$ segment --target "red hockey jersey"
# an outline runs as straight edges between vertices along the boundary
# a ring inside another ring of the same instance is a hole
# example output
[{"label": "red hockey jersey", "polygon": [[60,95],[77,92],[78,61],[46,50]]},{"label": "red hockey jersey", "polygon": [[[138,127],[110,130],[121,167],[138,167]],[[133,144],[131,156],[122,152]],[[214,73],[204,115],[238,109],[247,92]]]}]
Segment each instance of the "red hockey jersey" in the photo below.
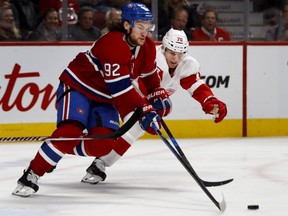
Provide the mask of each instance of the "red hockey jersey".
[{"label": "red hockey jersey", "polygon": [[94,42],[90,50],[79,53],[63,72],[60,76],[60,80],[93,100],[101,102],[114,104],[120,113],[121,117],[123,117],[137,107],[144,104],[145,100],[138,94],[132,84],[132,80],[135,79],[142,78],[147,89],[148,89],[148,93],[160,86],[160,80],[156,70],[156,53],[154,41],[151,38],[147,37],[143,46],[136,47],[133,53],[132,53],[124,39],[124,33],[113,31],[104,35]]}]

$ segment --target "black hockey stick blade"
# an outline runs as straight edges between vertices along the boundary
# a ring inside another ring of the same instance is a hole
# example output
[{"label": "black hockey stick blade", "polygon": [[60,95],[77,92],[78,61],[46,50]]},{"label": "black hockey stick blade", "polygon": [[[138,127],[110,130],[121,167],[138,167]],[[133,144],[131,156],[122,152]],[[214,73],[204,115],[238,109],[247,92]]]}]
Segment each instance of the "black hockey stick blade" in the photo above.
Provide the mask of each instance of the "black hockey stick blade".
[{"label": "black hockey stick blade", "polygon": [[229,179],[220,181],[206,181],[201,179],[196,173],[196,172],[191,165],[186,156],[182,150],[180,146],[169,129],[164,120],[161,117],[161,124],[172,142],[174,146],[180,155],[184,160],[190,168],[196,175],[199,180],[201,180],[206,187],[210,187],[221,186],[229,183],[233,181],[233,179]]},{"label": "black hockey stick blade", "polygon": [[224,212],[226,208],[226,203],[222,193],[222,196],[223,198],[221,202],[218,202],[209,191],[205,186],[198,176],[189,166],[185,161],[174,148],[170,143],[164,136],[159,129],[153,122],[151,125],[153,129],[158,135],[170,150],[183,166],[194,179],[196,182],[205,193],[216,206],[220,211]]},{"label": "black hockey stick blade", "polygon": [[142,113],[142,109],[140,108],[136,108],[134,112],[127,122],[124,123],[119,129],[114,132],[109,134],[99,135],[94,135],[77,137],[73,138],[57,137],[35,136],[25,137],[0,137],[0,142],[12,142],[31,141],[62,141],[81,140],[89,140],[102,139],[113,138],[115,139],[121,136],[127,132],[139,119]]},{"label": "black hockey stick blade", "polygon": [[235,179],[230,179],[219,181],[206,181],[201,179],[201,180],[206,187],[210,187],[221,186],[229,183],[233,181]]}]

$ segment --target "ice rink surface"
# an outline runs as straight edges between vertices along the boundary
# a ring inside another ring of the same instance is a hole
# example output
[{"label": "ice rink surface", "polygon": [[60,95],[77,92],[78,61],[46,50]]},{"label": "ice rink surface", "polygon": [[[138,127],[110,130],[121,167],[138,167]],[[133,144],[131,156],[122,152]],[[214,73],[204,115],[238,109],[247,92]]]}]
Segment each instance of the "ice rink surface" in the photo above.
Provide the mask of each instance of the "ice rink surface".
[{"label": "ice rink surface", "polygon": [[[207,188],[217,200],[221,201],[223,192],[228,207],[224,213],[220,212],[167,147],[160,139],[152,140],[138,140],[119,161],[111,167],[107,168],[107,181],[94,185],[89,185],[79,182],[85,173],[86,169],[94,159],[67,155],[59,163],[55,171],[42,177],[39,182],[40,189],[35,195],[28,198],[15,197],[11,195],[23,170],[34,156],[41,143],[34,143],[0,144],[0,215],[15,216],[32,216],[36,215],[49,216],[99,215],[104,216],[216,216],[288,216],[288,137],[267,138],[232,138],[210,139],[176,139],[195,170],[202,179],[212,181],[234,178],[234,181],[224,186]],[[248,210],[246,205],[259,205],[259,210]]]}]

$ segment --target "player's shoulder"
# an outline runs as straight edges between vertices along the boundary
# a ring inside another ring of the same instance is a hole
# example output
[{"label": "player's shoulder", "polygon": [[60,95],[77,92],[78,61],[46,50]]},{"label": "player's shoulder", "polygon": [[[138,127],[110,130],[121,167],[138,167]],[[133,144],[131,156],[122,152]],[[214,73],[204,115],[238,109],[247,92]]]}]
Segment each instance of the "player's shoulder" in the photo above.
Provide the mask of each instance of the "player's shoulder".
[{"label": "player's shoulder", "polygon": [[184,77],[189,75],[192,74],[196,73],[200,71],[200,63],[193,57],[188,54],[185,54],[182,59],[181,63],[179,63],[178,67],[177,67],[180,72],[181,70],[181,73]]},{"label": "player's shoulder", "polygon": [[200,66],[200,64],[197,59],[193,57],[190,55],[188,54],[190,53],[186,53],[183,58],[183,64],[189,65]]},{"label": "player's shoulder", "polygon": [[149,52],[153,52],[154,54],[154,51],[156,56],[156,46],[155,42],[151,37],[147,36],[145,42],[143,46],[143,49],[147,50]]},{"label": "player's shoulder", "polygon": [[120,43],[120,44],[124,42],[124,37],[123,33],[122,33],[118,31],[113,31],[109,32],[101,36],[97,41],[97,43],[101,43],[102,45],[102,43],[115,44]]},{"label": "player's shoulder", "polygon": [[[116,31],[111,31],[104,35],[99,38],[93,45],[91,49],[92,52],[94,56],[98,57],[103,56],[106,58],[114,59],[114,60],[118,58],[119,60],[128,58],[131,54],[130,50],[126,43],[124,39],[124,34],[120,32]],[[114,52],[112,51],[116,49],[121,51],[121,55],[119,52]]]},{"label": "player's shoulder", "polygon": [[145,42],[148,46],[154,46],[155,48],[155,41],[149,36],[147,36]]}]

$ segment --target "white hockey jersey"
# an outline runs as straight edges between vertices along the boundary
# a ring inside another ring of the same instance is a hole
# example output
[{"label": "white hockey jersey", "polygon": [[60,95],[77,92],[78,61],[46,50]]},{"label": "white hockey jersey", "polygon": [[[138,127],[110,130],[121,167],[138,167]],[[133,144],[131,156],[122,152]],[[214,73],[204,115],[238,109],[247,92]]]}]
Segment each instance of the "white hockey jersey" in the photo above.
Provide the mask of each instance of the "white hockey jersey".
[{"label": "white hockey jersey", "polygon": [[[170,74],[167,62],[162,50],[160,45],[156,50],[156,56],[157,62],[158,72],[161,78],[161,87],[165,88],[169,95],[172,95],[177,89],[180,86],[189,92],[192,97],[194,93],[201,85],[207,85],[200,79],[200,65],[198,61],[194,58],[188,54],[184,54],[182,61],[181,60],[173,73],[174,74]],[[209,91],[207,96],[210,96],[213,92]]]},{"label": "white hockey jersey", "polygon": [[[171,75],[169,72],[169,68],[162,50],[161,46],[156,48],[156,59],[157,63],[158,73],[161,79],[161,86],[166,90],[169,95],[172,95],[180,86],[184,89],[188,91],[190,95],[202,105],[206,98],[213,96],[213,94],[211,90],[201,79],[200,69],[200,65],[198,61],[194,58],[188,54],[184,54],[182,59]],[[144,97],[147,95],[147,92],[141,83],[139,79],[133,81],[133,84],[137,90],[138,89],[140,94]]]}]

